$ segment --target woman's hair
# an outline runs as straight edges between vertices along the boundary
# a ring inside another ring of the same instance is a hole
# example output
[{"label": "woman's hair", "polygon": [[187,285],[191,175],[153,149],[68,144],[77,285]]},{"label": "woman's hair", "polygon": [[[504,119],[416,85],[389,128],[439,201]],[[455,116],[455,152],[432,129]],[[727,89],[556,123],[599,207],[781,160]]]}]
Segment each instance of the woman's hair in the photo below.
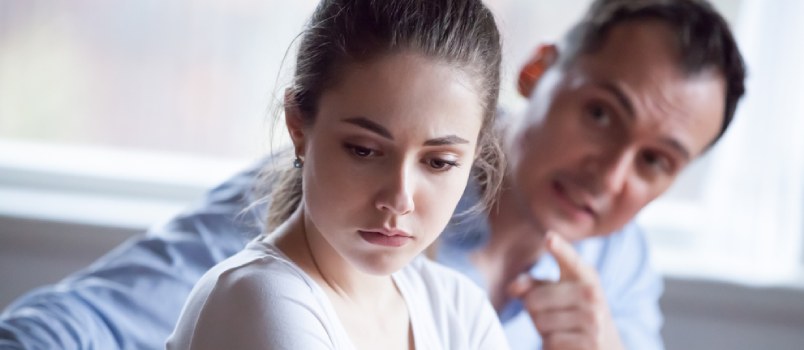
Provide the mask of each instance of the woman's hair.
[{"label": "woman's hair", "polygon": [[[324,91],[336,84],[346,66],[355,63],[365,63],[389,55],[402,52],[413,52],[428,58],[446,63],[461,70],[470,78],[484,109],[482,125],[478,141],[477,156],[472,170],[483,191],[478,209],[491,205],[497,195],[503,175],[504,163],[500,147],[491,131],[494,119],[500,81],[501,44],[497,27],[491,12],[478,0],[321,0],[301,36],[293,80],[288,92],[295,106],[299,110],[306,126],[312,125],[317,114],[319,101]],[[289,161],[277,163],[287,167],[276,170],[268,178],[278,182],[273,185],[266,229],[270,231],[290,216],[301,200],[302,180],[300,169],[292,168]]]}]

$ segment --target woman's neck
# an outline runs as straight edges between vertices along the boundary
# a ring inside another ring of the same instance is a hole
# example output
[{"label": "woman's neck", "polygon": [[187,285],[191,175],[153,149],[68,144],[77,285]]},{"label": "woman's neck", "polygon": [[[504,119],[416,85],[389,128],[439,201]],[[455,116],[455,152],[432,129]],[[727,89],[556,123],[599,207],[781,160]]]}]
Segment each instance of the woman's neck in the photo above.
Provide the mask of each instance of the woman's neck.
[{"label": "woman's neck", "polygon": [[378,276],[365,273],[356,268],[334,249],[315,226],[305,217],[302,205],[271,236],[271,241],[275,245],[324,289],[330,297],[360,308],[376,309],[399,297],[399,293],[394,284],[391,276]]},{"label": "woman's neck", "polygon": [[344,328],[357,349],[374,349],[378,348],[399,349],[413,349],[413,335],[406,303],[391,277],[370,275],[358,270],[338,253],[326,240],[313,225],[304,219],[303,208],[300,208],[281,226],[270,236],[269,241],[273,243],[316,282],[327,295]]}]

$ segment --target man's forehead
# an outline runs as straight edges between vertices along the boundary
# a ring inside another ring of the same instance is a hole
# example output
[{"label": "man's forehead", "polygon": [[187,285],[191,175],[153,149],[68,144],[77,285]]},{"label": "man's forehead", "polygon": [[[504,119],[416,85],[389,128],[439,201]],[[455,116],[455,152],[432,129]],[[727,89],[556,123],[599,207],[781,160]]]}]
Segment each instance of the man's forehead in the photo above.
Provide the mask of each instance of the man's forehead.
[{"label": "man's forehead", "polygon": [[[715,139],[722,124],[725,110],[725,79],[722,73],[714,69],[690,74],[683,72],[676,62],[667,61],[644,59],[625,59],[621,60],[601,59],[597,56],[585,56],[565,72],[563,84],[572,90],[585,90],[596,91],[594,95],[603,95],[624,114],[624,118],[635,125],[652,125],[655,136],[661,136],[676,148],[682,149],[691,159],[702,153]],[[584,94],[575,97],[583,99]]]},{"label": "man's forehead", "polygon": [[581,53],[564,67],[567,71],[578,71],[599,80],[611,80],[613,84],[618,84],[620,80],[630,80],[651,79],[658,83],[671,82],[682,80],[698,80],[702,79],[721,80],[725,79],[723,72],[716,66],[704,66],[692,71],[685,69],[677,34],[672,31],[672,27],[663,20],[653,19],[640,19],[620,22],[610,28],[605,36],[601,37],[602,42],[592,50]]},{"label": "man's forehead", "polygon": [[600,38],[600,42],[585,52],[580,53],[581,56],[600,58],[612,57],[629,58],[633,59],[644,57],[656,58],[661,56],[665,60],[675,62],[681,66],[680,47],[677,36],[672,27],[663,21],[642,19],[622,22],[616,24],[607,30],[606,34]]}]

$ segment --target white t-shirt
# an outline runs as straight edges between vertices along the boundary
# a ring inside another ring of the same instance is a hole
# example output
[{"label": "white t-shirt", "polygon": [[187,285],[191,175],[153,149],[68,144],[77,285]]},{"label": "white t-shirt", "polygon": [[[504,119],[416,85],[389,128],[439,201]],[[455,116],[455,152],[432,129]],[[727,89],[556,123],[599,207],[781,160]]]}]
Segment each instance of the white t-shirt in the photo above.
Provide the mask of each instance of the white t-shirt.
[{"label": "white t-shirt", "polygon": [[[176,327],[167,344],[167,349],[306,349],[355,349],[324,291],[304,272],[273,245],[259,241],[253,241],[242,251],[217,265],[207,272],[195,286],[185,305]],[[460,350],[483,349],[508,349],[507,342],[497,317],[484,292],[472,282],[460,274],[420,256],[392,276],[407,305],[416,349],[453,349]]]}]

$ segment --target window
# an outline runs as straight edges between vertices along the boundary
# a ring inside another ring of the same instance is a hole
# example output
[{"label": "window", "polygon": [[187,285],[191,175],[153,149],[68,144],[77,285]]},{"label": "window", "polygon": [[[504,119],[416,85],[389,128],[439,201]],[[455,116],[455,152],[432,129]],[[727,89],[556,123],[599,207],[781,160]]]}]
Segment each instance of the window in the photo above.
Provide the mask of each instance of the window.
[{"label": "window", "polygon": [[[41,217],[62,220],[99,220],[103,223],[141,227],[172,214],[201,193],[270,149],[269,139],[275,96],[287,82],[289,62],[282,63],[287,49],[316,4],[315,0],[273,1],[241,0],[224,2],[212,0],[169,2],[152,0],[82,1],[67,2],[35,0],[0,2],[0,199],[0,214]],[[742,280],[754,283],[778,283],[798,277],[801,265],[804,228],[804,119],[799,105],[804,87],[804,46],[794,35],[804,32],[804,26],[794,15],[804,13],[804,3],[795,1],[721,0],[713,2],[732,23],[749,65],[748,95],[739,108],[734,125],[719,146],[693,165],[670,192],[647,208],[638,218],[650,234],[658,266],[669,273]],[[502,103],[516,109],[524,103],[513,88],[517,69],[539,42],[558,39],[589,5],[589,0],[555,1],[487,0],[496,13],[506,42]],[[64,210],[89,206],[104,208],[103,216],[92,210]]]},{"label": "window", "polygon": [[203,155],[220,158],[241,157],[254,158],[264,152],[276,82],[285,52],[317,2],[313,0],[297,1],[185,1],[166,3],[159,1],[87,1],[67,2],[39,0],[3,2],[0,19],[0,137],[57,143]]},{"label": "window", "polygon": [[800,104],[804,89],[804,69],[800,63],[804,58],[804,43],[789,40],[786,33],[802,33],[804,26],[796,14],[804,13],[804,4],[800,2],[778,1],[770,2],[745,0],[733,27],[748,67],[747,92],[738,109],[733,125],[718,145],[705,158],[701,159],[669,193],[646,209],[639,218],[652,234],[658,264],[669,271],[702,277],[713,277],[757,284],[784,284],[801,280],[802,249],[804,229],[804,119]]}]

